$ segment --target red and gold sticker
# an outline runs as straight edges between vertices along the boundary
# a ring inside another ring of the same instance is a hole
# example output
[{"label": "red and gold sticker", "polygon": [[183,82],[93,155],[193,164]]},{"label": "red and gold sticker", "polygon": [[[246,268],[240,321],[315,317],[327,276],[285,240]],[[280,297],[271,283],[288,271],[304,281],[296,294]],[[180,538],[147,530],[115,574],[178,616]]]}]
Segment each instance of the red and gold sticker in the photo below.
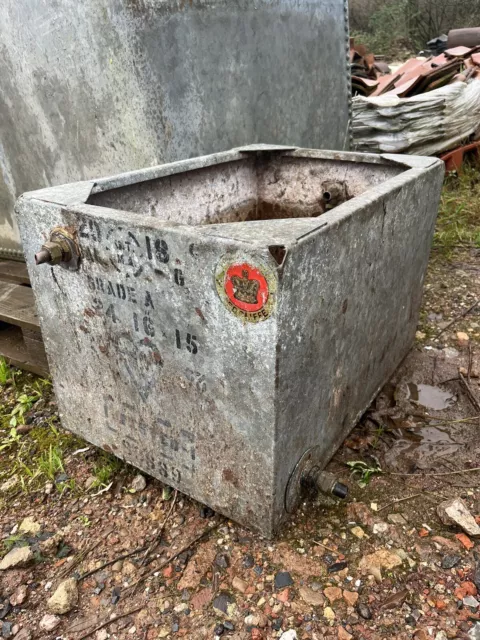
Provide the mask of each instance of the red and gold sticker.
[{"label": "red and gold sticker", "polygon": [[259,268],[248,263],[240,261],[226,265],[218,265],[216,277],[216,286],[220,297],[229,310],[239,317],[251,322],[257,322],[265,320],[271,315],[276,291],[276,279],[269,269]]}]

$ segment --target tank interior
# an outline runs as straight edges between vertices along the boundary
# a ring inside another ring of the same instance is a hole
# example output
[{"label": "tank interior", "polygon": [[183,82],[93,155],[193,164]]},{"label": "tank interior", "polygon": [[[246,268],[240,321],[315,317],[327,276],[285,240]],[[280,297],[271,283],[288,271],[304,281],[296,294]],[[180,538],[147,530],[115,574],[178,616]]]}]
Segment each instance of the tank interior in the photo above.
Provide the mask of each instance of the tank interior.
[{"label": "tank interior", "polygon": [[332,208],[401,173],[405,168],[395,165],[272,155],[266,158],[249,155],[244,159],[193,170],[92,194],[88,200],[88,204],[136,213],[184,225],[200,225],[289,218],[317,217]]}]

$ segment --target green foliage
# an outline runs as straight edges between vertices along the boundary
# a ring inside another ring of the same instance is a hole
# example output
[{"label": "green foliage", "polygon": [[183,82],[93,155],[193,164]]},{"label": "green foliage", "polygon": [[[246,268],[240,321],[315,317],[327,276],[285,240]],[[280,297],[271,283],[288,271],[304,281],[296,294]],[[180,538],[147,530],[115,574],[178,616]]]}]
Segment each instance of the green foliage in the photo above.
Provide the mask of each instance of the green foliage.
[{"label": "green foliage", "polygon": [[112,480],[114,476],[118,473],[122,466],[122,462],[116,457],[102,451],[99,455],[98,461],[92,472],[96,479],[91,488],[102,488],[107,486]]},{"label": "green foliage", "polygon": [[371,15],[369,20],[367,29],[360,31],[352,30],[351,34],[357,43],[365,45],[368,50],[377,55],[384,55],[390,58],[395,57],[402,57],[402,55],[411,51],[412,45],[408,33],[406,22],[407,8],[408,0],[390,1],[383,4],[375,11]]},{"label": "green foliage", "polygon": [[11,550],[14,547],[18,547],[27,546],[28,542],[23,538],[23,534],[13,534],[3,540],[3,544],[7,552]]},{"label": "green foliage", "polygon": [[25,424],[24,415],[31,409],[33,405],[40,397],[40,395],[38,391],[33,390],[33,395],[28,395],[25,393],[20,394],[17,399],[17,402],[11,413],[10,426],[15,427],[20,424]]},{"label": "green foliage", "polygon": [[57,484],[58,491],[63,495],[64,492],[68,491],[72,492],[76,490],[77,486],[76,482],[74,478],[70,478],[63,483]]},{"label": "green foliage", "polygon": [[465,165],[461,175],[451,174],[447,177],[442,193],[441,203],[434,240],[434,247],[444,253],[449,254],[455,247],[480,248],[480,218],[478,214],[480,206],[480,174],[479,167]]},{"label": "green foliage", "polygon": [[[66,451],[77,448],[84,443],[75,437],[55,427],[51,419],[46,419],[43,424],[36,426],[27,434],[18,438],[16,442],[11,441],[9,455],[0,454],[0,479],[5,479],[13,474],[18,478],[18,487],[25,493],[38,488],[48,480],[53,482],[58,473],[64,471],[63,458]],[[61,493],[67,490],[74,490],[76,487],[74,479],[70,478],[65,482],[57,485],[57,490]]]},{"label": "green foliage", "polygon": [[409,0],[394,0],[386,3],[373,12],[368,22],[368,27],[366,31],[352,31],[351,35],[354,37],[356,42],[363,44],[372,52],[378,55],[397,56],[402,52],[411,50],[411,45],[406,24],[406,8]]},{"label": "green foliage", "polygon": [[350,0],[350,12],[351,34],[359,42],[366,45],[373,53],[386,55],[392,58],[400,58],[408,49],[412,54],[425,49],[427,41],[452,29],[466,27],[476,27],[480,22],[480,3],[475,0]]},{"label": "green foliage", "polygon": [[173,494],[173,492],[172,488],[168,486],[164,486],[162,489],[162,500],[165,501],[169,501]]},{"label": "green foliage", "polygon": [[50,390],[52,386],[52,382],[48,379],[42,378],[36,378],[31,385],[31,389],[39,394],[39,396],[43,396],[45,392]]},{"label": "green foliage", "polygon": [[369,465],[362,461],[356,460],[358,461],[353,461],[347,462],[347,466],[352,470],[352,476],[355,476],[358,480],[358,484],[361,488],[365,488],[369,483],[373,475],[382,473],[381,467],[376,463],[373,465]]},{"label": "green foliage", "polygon": [[[78,438],[58,428],[58,414],[50,415],[49,402],[51,395],[51,381],[8,367],[4,360],[0,358],[0,384],[6,380],[11,382],[0,389],[1,394],[0,415],[0,484],[13,477],[17,480],[12,487],[13,492],[20,490],[25,493],[41,488],[48,481],[54,482],[58,473],[64,471],[63,459],[66,452],[84,445]],[[38,406],[39,416],[44,412],[44,416],[29,427],[28,432],[21,433],[19,426],[25,424],[29,411]],[[75,480],[69,477],[65,482],[57,483],[56,489],[59,493],[76,490]],[[35,404],[41,400],[41,406]]]},{"label": "green foliage", "polygon": [[59,473],[64,471],[62,451],[57,446],[50,445],[49,449],[43,452],[38,460],[38,469],[40,473],[51,481],[54,481],[56,475]]},{"label": "green foliage", "polygon": [[12,370],[6,361],[4,357],[0,357],[0,385],[5,386],[8,381],[12,380],[13,376]]},{"label": "green foliage", "polygon": [[20,441],[20,436],[17,432],[16,428],[12,427],[9,431],[7,435],[0,440],[0,452],[4,451]]}]

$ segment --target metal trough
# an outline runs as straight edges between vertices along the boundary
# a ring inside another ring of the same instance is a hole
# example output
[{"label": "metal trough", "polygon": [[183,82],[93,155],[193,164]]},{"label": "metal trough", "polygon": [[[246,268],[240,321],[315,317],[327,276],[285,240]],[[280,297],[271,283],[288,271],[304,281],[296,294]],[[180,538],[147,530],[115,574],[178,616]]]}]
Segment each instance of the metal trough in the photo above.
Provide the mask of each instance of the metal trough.
[{"label": "metal trough", "polygon": [[16,211],[64,427],[237,521],[271,536],[301,498],[302,478],[312,470],[321,470],[413,344],[443,175],[443,164],[437,159],[386,155],[380,156],[256,145],[130,173],[31,192],[18,199]]}]

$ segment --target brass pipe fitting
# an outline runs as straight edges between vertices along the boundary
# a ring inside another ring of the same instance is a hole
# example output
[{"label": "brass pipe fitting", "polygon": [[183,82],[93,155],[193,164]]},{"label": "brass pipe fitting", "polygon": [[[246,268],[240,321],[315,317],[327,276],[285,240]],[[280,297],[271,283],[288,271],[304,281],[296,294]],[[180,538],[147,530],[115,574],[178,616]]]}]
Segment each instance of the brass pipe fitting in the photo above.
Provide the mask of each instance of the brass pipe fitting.
[{"label": "brass pipe fitting", "polygon": [[44,243],[39,251],[35,255],[35,261],[36,265],[46,264],[55,265],[59,264],[70,269],[78,269],[80,254],[74,231],[60,227],[56,227],[51,231],[49,240]]}]

